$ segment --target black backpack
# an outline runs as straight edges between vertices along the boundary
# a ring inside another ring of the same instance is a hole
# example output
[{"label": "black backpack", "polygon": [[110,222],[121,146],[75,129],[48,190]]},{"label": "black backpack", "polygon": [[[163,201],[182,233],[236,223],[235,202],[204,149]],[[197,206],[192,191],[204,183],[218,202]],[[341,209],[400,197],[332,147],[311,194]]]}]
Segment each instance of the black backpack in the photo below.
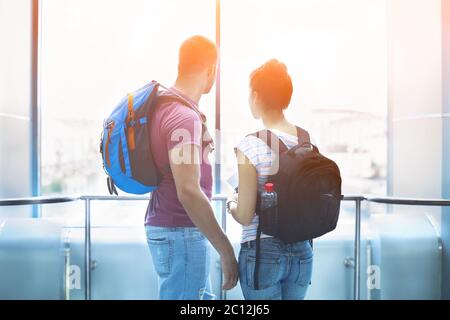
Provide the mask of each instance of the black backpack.
[{"label": "black backpack", "polygon": [[277,205],[278,213],[275,227],[273,224],[273,220],[266,216],[266,212],[260,209],[260,194],[257,198],[256,213],[259,217],[259,222],[256,241],[256,260],[254,276],[255,289],[258,289],[258,279],[260,247],[260,239],[261,233],[272,236],[288,244],[317,238],[335,229],[339,216],[341,197],[341,181],[340,171],[335,162],[323,156],[315,145],[311,144],[309,134],[297,126],[298,145],[290,149],[273,133],[269,130],[265,130],[252,134],[266,142],[271,149],[279,154],[278,170],[274,174],[269,176],[267,182],[274,183],[274,189],[277,194]]}]

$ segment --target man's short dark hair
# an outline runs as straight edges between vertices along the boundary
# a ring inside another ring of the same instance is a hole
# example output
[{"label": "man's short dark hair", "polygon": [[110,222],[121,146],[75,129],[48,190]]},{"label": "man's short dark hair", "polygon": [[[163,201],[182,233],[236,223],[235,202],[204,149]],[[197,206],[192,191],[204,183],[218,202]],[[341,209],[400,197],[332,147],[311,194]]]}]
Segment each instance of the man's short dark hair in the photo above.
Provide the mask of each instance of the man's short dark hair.
[{"label": "man's short dark hair", "polygon": [[256,92],[262,101],[265,107],[282,110],[288,107],[293,93],[293,87],[291,79],[284,64],[275,59],[271,59],[253,72],[250,77],[250,89]]},{"label": "man's short dark hair", "polygon": [[212,41],[205,37],[201,36],[193,36],[183,42],[179,51],[179,62],[178,71],[180,76],[186,76],[198,73],[212,67],[214,65],[216,65],[218,56],[216,45]]}]

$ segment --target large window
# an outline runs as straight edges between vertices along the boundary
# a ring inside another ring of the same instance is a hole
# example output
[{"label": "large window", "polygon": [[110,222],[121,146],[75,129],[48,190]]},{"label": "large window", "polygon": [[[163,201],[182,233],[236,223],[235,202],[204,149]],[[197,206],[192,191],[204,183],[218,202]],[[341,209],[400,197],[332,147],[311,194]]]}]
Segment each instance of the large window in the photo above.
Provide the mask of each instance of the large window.
[{"label": "large window", "polygon": [[[294,94],[287,115],[289,120],[309,130],[314,140],[322,151],[337,161],[344,177],[343,184],[344,193],[372,193],[385,194],[386,180],[387,139],[386,135],[387,97],[387,63],[386,8],[385,0],[321,0],[317,1],[261,0],[235,1],[222,1],[222,115],[226,150],[232,150],[232,146],[247,133],[260,128],[261,124],[252,118],[248,105],[249,76],[252,71],[271,58],[276,58],[286,64],[293,80]],[[229,176],[235,169],[233,151],[224,151],[222,160],[225,164],[224,177]]]},{"label": "large window", "polygon": [[[223,125],[222,182],[223,190],[231,190],[229,183],[237,169],[233,148],[246,134],[261,128],[262,124],[252,118],[248,103],[250,73],[269,59],[276,58],[286,64],[293,81],[294,93],[286,115],[290,121],[307,129],[322,152],[334,159],[340,167],[343,178],[343,194],[375,193],[386,194],[387,130],[387,31],[386,0],[322,0],[308,1],[233,0],[222,2],[222,84],[221,97]],[[343,202],[340,224],[353,223],[353,205]],[[240,226],[229,218],[228,233],[238,238]],[[372,205],[371,212],[378,210]]]},{"label": "large window", "polygon": [[[287,113],[290,120],[308,129],[321,150],[336,160],[342,169],[345,193],[385,193],[386,183],[387,44],[386,33],[386,0],[319,0],[311,1],[227,0],[221,2],[221,50],[222,186],[223,192],[231,191],[226,181],[236,170],[233,146],[244,136],[262,125],[252,118],[248,106],[248,85],[250,72],[270,58],[276,58],[286,64],[294,82],[294,95]],[[214,40],[216,24],[216,0],[180,0],[160,1],[140,0],[118,1],[96,0],[42,0],[41,98],[42,106],[42,193],[103,193],[107,191],[99,153],[99,138],[103,120],[126,92],[133,90],[154,79],[170,86],[176,77],[177,53],[182,40],[194,34],[202,34]],[[213,92],[201,100],[201,108],[208,115],[211,132],[213,128],[215,96]]]},{"label": "large window", "polygon": [[[31,49],[32,39],[31,26],[32,8],[30,0],[0,0],[0,127],[0,198],[31,196],[31,184],[30,180],[31,174],[31,139],[30,132],[32,123],[30,115],[31,87]],[[0,218],[30,216],[29,208],[20,207],[0,208]]]},{"label": "large window", "polygon": [[[215,34],[215,2],[208,0],[183,0],[159,1],[137,0],[118,1],[100,0],[42,0],[41,100],[42,104],[42,193],[64,192],[103,193],[107,190],[99,152],[99,140],[103,121],[126,93],[135,90],[154,79],[171,86],[176,77],[179,44],[186,38],[194,34],[201,34],[213,39]],[[201,102],[212,116],[214,95],[210,95]]]},{"label": "large window", "polygon": [[[62,193],[107,194],[106,176],[102,169],[99,144],[103,121],[126,93],[135,90],[154,79],[170,86],[175,80],[177,72],[178,50],[181,41],[194,34],[201,34],[213,39],[215,34],[215,2],[208,0],[182,0],[160,1],[138,0],[117,1],[103,0],[41,0],[42,12],[41,22],[42,32],[41,68],[42,136],[42,190],[43,194]],[[141,225],[146,203],[100,203],[93,208],[94,223],[101,224],[113,223]],[[43,215],[62,219],[71,224],[82,223],[81,209],[75,207],[51,206],[43,209]],[[213,94],[202,100],[201,106],[212,120],[214,99]]]}]

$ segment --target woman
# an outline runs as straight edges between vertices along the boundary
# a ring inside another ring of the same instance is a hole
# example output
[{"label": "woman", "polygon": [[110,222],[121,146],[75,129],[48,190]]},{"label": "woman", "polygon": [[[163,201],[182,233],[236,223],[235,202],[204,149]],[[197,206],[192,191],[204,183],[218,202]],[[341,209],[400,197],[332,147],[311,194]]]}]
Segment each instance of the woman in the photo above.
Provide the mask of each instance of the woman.
[{"label": "woman", "polygon": [[[258,290],[255,289],[254,277],[255,261],[255,242],[258,224],[258,217],[255,213],[257,194],[262,192],[269,175],[274,173],[277,156],[265,142],[255,136],[250,135],[243,139],[235,149],[238,162],[239,184],[239,193],[226,203],[228,210],[243,227],[239,259],[240,275],[240,283],[245,298],[251,300],[257,299],[300,300],[304,298],[311,279],[312,271],[312,248],[308,240],[291,244],[285,244],[281,240],[262,234],[261,238],[259,267]],[[285,118],[284,111],[289,105],[293,91],[291,79],[284,64],[274,59],[269,61],[253,72],[250,77],[250,95],[249,102],[252,113],[255,119],[261,119],[264,127],[274,133],[289,149],[298,144],[297,128]]]}]

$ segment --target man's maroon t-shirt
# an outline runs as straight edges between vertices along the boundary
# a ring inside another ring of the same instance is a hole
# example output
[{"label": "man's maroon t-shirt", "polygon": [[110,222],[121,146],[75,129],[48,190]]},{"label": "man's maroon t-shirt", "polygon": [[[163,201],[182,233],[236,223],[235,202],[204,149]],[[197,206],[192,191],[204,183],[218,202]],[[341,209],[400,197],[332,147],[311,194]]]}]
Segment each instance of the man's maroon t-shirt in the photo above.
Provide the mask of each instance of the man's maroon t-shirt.
[{"label": "man's maroon t-shirt", "polygon": [[[179,102],[166,102],[159,106],[153,116],[152,125],[150,132],[150,142],[155,163],[159,170],[164,172],[168,166],[169,162],[169,151],[178,146],[189,144],[195,145],[200,147],[204,156],[201,157],[200,166],[201,171],[200,184],[203,191],[209,199],[211,199],[212,189],[212,168],[207,158],[208,151],[204,152],[208,145],[202,142],[202,120],[197,112]],[[152,198],[148,206],[145,222],[145,225],[164,227],[193,227],[194,225],[178,199],[173,176],[169,171],[163,177],[156,191],[152,192]],[[174,88],[170,89],[180,95],[198,110],[198,105],[193,101]]]}]

